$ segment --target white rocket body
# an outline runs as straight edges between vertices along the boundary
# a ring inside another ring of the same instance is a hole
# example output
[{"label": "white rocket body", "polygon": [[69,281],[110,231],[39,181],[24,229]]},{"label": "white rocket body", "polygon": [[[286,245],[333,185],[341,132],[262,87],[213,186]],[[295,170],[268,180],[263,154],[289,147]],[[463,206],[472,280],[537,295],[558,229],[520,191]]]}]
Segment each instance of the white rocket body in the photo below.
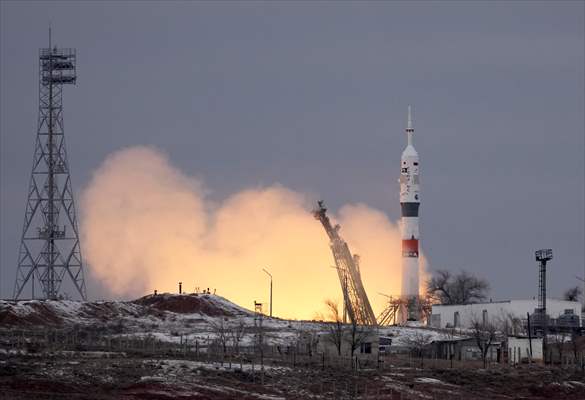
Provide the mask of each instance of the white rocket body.
[{"label": "white rocket body", "polygon": [[411,297],[419,297],[419,219],[418,214],[420,202],[420,189],[419,174],[420,168],[419,161],[419,157],[413,145],[413,137],[414,131],[409,106],[408,113],[408,123],[406,131],[408,139],[408,144],[401,156],[400,195],[401,211],[402,257],[402,296]]}]

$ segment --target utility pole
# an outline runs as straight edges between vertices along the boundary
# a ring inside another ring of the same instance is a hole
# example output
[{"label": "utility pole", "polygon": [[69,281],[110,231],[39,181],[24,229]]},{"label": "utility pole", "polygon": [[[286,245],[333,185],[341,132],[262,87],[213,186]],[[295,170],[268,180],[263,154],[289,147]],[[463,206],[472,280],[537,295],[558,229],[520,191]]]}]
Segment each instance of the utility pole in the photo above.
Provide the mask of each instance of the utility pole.
[{"label": "utility pole", "polygon": [[[577,276],[575,278],[582,282],[583,282],[582,300],[582,311],[581,313],[582,315],[585,310],[585,279]],[[585,278],[585,273],[584,276]]]},{"label": "utility pole", "polygon": [[264,268],[262,269],[270,278],[270,317],[272,317],[272,297],[273,281],[272,274],[265,269]]}]

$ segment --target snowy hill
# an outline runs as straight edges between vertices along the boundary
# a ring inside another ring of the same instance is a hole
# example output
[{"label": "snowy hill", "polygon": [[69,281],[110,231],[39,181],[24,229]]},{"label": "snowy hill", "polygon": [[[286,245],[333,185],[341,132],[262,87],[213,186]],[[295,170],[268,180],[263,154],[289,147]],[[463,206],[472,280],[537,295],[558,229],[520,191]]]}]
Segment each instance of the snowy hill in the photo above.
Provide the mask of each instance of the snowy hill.
[{"label": "snowy hill", "polygon": [[[242,345],[250,345],[254,339],[254,313],[220,296],[212,294],[164,294],[150,295],[131,301],[100,301],[88,302],[65,300],[46,301],[42,300],[0,301],[0,328],[36,330],[80,330],[114,337],[137,338],[153,337],[163,342],[172,343],[180,343],[184,340],[206,342],[218,335],[218,326],[224,326],[230,329],[241,324],[247,328],[247,332],[242,338]],[[327,324],[315,321],[291,321],[274,318],[264,317],[263,322],[267,343],[278,345],[287,345],[293,343],[305,332],[327,332]],[[408,326],[379,327],[380,335],[391,337],[393,346],[406,346],[417,334],[424,334],[432,340],[439,340],[449,338],[448,333],[422,327]]]},{"label": "snowy hill", "polygon": [[88,302],[65,300],[0,301],[0,326],[6,327],[10,326],[29,327],[38,326],[65,327],[69,325],[94,325],[119,320],[136,323],[140,320],[150,323],[160,322],[189,316],[193,318],[252,316],[252,312],[231,302],[220,296],[208,294],[186,294],[182,295],[166,294],[146,296],[133,301],[104,301]]},{"label": "snowy hill", "polygon": [[[36,330],[61,330],[66,331],[81,330],[111,337],[135,338],[139,339],[149,337],[166,343],[179,343],[185,340],[207,342],[217,336],[218,326],[230,327],[241,324],[249,330],[242,338],[242,345],[252,344],[254,334],[251,329],[255,324],[253,312],[235,304],[220,296],[212,294],[166,294],[150,295],[131,301],[103,301],[87,302],[66,300],[44,301],[46,300],[0,301],[0,328]],[[273,344],[282,344],[289,343],[297,337],[300,329],[313,331],[323,329],[320,323],[290,321],[265,317],[263,322],[267,342]]]}]

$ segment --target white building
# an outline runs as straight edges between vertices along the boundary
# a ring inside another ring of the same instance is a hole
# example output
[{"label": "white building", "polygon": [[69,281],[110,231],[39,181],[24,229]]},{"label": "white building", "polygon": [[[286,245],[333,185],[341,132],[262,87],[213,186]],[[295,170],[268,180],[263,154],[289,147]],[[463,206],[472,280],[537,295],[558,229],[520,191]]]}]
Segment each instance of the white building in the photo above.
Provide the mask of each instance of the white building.
[{"label": "white building", "polygon": [[[474,321],[485,322],[489,321],[494,322],[502,321],[511,317],[522,320],[527,318],[527,313],[533,314],[538,305],[538,300],[510,300],[506,301],[501,301],[485,303],[450,305],[433,305],[429,325],[436,328],[471,328]],[[547,299],[546,304],[547,313],[551,318],[555,319],[561,316],[571,315],[580,316],[581,312],[581,304],[578,302]]]},{"label": "white building", "polygon": [[508,350],[508,362],[513,365],[526,362],[543,361],[543,343],[542,338],[532,338],[516,336],[510,336],[507,338]]}]

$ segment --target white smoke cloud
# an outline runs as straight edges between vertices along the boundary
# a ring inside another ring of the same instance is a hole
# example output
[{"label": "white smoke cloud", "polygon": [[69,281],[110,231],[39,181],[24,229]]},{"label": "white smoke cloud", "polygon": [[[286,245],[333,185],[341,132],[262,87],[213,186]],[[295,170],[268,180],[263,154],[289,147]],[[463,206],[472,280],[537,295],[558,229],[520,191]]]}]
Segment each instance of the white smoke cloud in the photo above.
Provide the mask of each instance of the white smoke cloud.
[{"label": "white smoke cloud", "polygon": [[[274,313],[279,316],[294,318],[311,318],[321,308],[325,298],[341,299],[340,287],[335,269],[330,268],[334,263],[323,228],[310,212],[314,204],[307,196],[279,185],[246,189],[233,195],[218,204],[212,204],[206,197],[203,183],[178,171],[159,150],[147,147],[133,147],[118,151],[109,156],[97,170],[82,196],[82,235],[85,256],[93,276],[103,282],[114,295],[126,297],[141,296],[156,289],[160,292],[177,290],[177,282],[182,281],[185,290],[192,291],[195,287],[217,289],[218,293],[243,306],[251,308],[254,300],[268,302],[268,279],[261,268],[268,268],[274,277]],[[355,253],[360,254],[362,276],[371,301],[377,313],[384,307],[384,298],[376,293],[400,294],[400,237],[398,227],[390,222],[384,214],[363,204],[342,207],[337,220],[342,226],[341,233]]]}]

